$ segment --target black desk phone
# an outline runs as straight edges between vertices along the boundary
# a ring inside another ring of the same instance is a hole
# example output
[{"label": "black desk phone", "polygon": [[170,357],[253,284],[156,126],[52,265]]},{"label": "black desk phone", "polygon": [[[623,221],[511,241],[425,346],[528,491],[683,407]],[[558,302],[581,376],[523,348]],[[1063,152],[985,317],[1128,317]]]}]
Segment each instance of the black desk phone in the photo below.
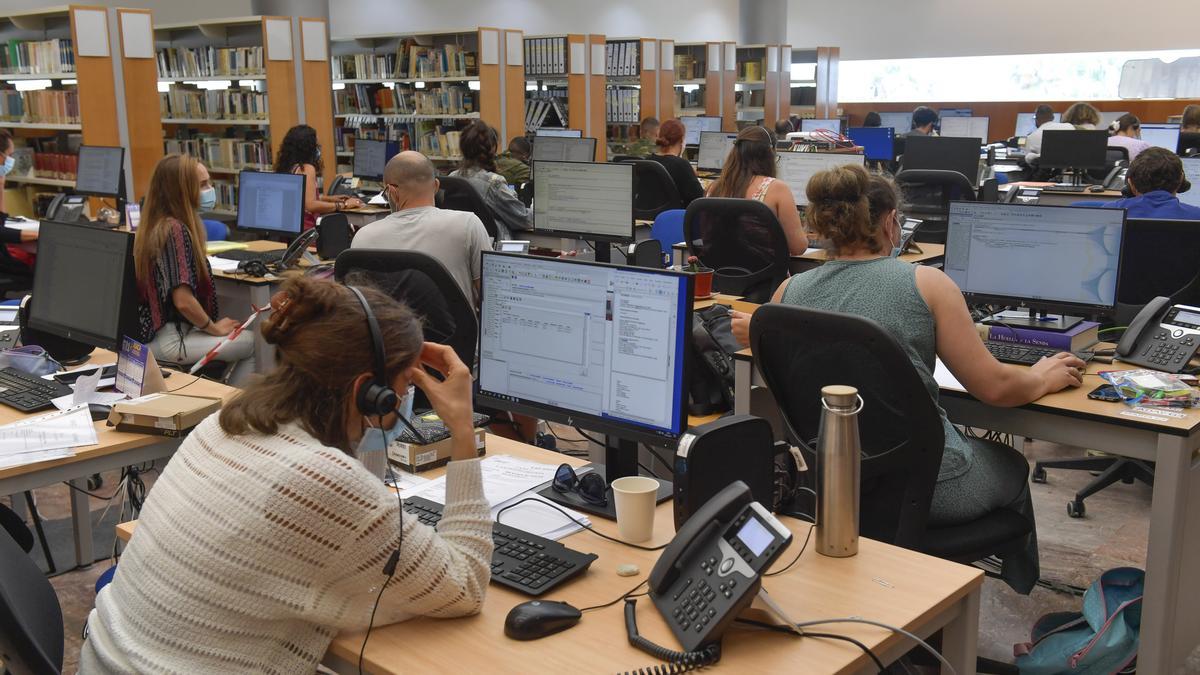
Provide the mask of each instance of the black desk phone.
[{"label": "black desk phone", "polygon": [[47,208],[44,219],[59,222],[73,222],[80,220],[83,216],[87,198],[83,195],[60,193],[53,198]]},{"label": "black desk phone", "polygon": [[716,642],[741,611],[751,604],[761,587],[761,576],[788,546],[793,534],[759,503],[754,501],[749,487],[741,481],[735,481],[714,496],[687,521],[661,556],[649,576],[649,595],[686,652],[692,652]]},{"label": "black desk phone", "polygon": [[1200,346],[1200,308],[1184,305],[1172,305],[1169,298],[1160,296],[1148,303],[1137,315],[1125,331],[1116,348],[1115,355],[1123,362],[1169,373],[1181,373]]}]

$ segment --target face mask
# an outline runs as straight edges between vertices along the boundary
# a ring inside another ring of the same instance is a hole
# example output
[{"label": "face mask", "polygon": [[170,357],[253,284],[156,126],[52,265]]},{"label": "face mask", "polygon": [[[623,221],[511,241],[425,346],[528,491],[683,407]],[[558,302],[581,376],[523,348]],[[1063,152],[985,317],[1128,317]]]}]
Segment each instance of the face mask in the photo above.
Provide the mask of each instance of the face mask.
[{"label": "face mask", "polygon": [[199,195],[199,206],[201,211],[210,211],[215,208],[217,197],[215,187],[208,187],[206,188],[202,188]]},{"label": "face mask", "polygon": [[368,420],[368,428],[364,430],[363,436],[358,445],[358,452],[384,450],[397,438],[403,433],[405,427],[397,412],[397,419],[392,428],[387,429],[371,426]]},{"label": "face mask", "polygon": [[897,239],[893,242],[893,246],[890,257],[896,258],[902,253],[901,246],[903,235],[898,220],[894,219],[893,221],[896,227],[898,235]]},{"label": "face mask", "polygon": [[11,156],[7,156],[3,164],[0,168],[0,176],[6,176],[11,172],[15,165],[15,159]]}]

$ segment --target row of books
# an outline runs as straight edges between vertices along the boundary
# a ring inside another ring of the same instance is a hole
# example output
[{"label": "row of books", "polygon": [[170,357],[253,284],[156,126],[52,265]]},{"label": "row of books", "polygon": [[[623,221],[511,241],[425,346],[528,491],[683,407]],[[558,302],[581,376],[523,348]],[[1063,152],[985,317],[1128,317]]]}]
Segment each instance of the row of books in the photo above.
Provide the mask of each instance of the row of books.
[{"label": "row of books", "polygon": [[685,91],[681,88],[675,88],[675,103],[677,108],[702,108],[705,104],[705,90],[704,85],[699,85],[699,88],[691,91]]},{"label": "row of books", "polygon": [[538,97],[527,99],[525,103],[525,130],[531,132],[543,126],[561,127],[565,128],[570,125],[567,116],[566,91],[553,93],[547,92],[539,93]]},{"label": "row of books", "polygon": [[400,110],[399,103],[394,89],[380,84],[358,84],[354,85],[346,85],[344,89],[334,91],[334,112],[339,115],[354,114],[398,114]]},{"label": "row of books", "polygon": [[453,44],[445,44],[437,47],[420,45],[407,39],[400,47],[408,50],[400,52],[404,56],[397,77],[404,77],[406,72],[408,78],[467,77],[478,75],[476,53],[464,50],[461,46]]},{"label": "row of books", "polygon": [[763,81],[765,69],[764,63],[761,59],[759,60],[748,60],[738,63],[738,80],[743,81]]},{"label": "row of books", "polygon": [[160,78],[208,77],[225,76],[262,76],[264,72],[263,50],[262,46],[242,47],[180,47],[159,49],[157,56],[158,74]]},{"label": "row of books", "polygon": [[400,150],[415,150],[434,158],[461,158],[460,140],[462,124],[440,124],[432,120],[381,122],[377,119],[372,121],[365,118],[350,118],[347,124],[335,129],[335,146],[342,151],[353,151],[355,140],[360,139],[396,141]]},{"label": "row of books", "polygon": [[224,179],[213,179],[211,182],[216,192],[216,201],[215,210],[228,211],[237,211],[237,196],[238,192],[236,182]]},{"label": "row of books", "polygon": [[640,90],[629,88],[620,89],[616,88],[609,88],[607,93],[606,110],[606,121],[610,123],[623,123],[638,122],[640,114]]},{"label": "row of books", "polygon": [[606,77],[618,77],[635,76],[639,74],[639,59],[638,54],[641,41],[632,41],[610,42],[606,44]]},{"label": "row of books", "polygon": [[396,77],[398,58],[396,52],[386,54],[359,54],[335,56],[331,59],[332,76],[333,80],[374,79],[387,79]]},{"label": "row of books", "polygon": [[46,178],[65,180],[74,180],[77,158],[75,154],[41,151],[35,147],[15,147],[12,154],[14,161],[14,165],[10,175],[15,176]]},{"label": "row of books", "polygon": [[159,92],[161,114],[162,118],[187,119],[235,120],[268,119],[267,94],[243,88],[232,88],[220,90],[210,90],[200,89],[193,85],[172,85],[167,92]]},{"label": "row of books", "polygon": [[432,129],[418,135],[418,145],[417,150],[423,154],[430,157],[455,158],[462,158],[460,143],[461,134],[456,128],[438,125]]},{"label": "row of books", "polygon": [[75,89],[48,89],[22,92],[10,89],[0,90],[0,121],[22,123],[65,124],[80,124],[80,116],[78,94]]},{"label": "row of books", "polygon": [[0,45],[0,74],[46,74],[73,73],[75,69],[75,57],[72,40],[68,38],[37,41],[8,40],[7,45]]},{"label": "row of books", "polygon": [[524,59],[526,75],[558,75],[565,76],[567,72],[567,43],[565,37],[553,37],[549,38],[532,38],[524,40]]},{"label": "row of books", "polygon": [[675,53],[674,58],[675,80],[686,80],[703,79],[706,75],[704,62],[687,53]]},{"label": "row of books", "polygon": [[188,154],[198,159],[211,168],[231,170],[251,169],[268,170],[271,164],[270,147],[268,142],[262,139],[252,140],[233,138],[221,138],[209,136],[199,136],[194,138],[182,139],[166,139],[164,149],[166,153]]},{"label": "row of books", "polygon": [[429,89],[413,91],[413,109],[416,114],[427,115],[455,115],[468,114],[476,112],[475,96],[471,90],[464,86],[442,86]]},{"label": "row of books", "polygon": [[761,107],[765,105],[765,90],[761,89],[738,92],[735,93],[735,102],[743,106]]},{"label": "row of books", "polygon": [[334,110],[336,115],[393,115],[416,114],[428,115],[449,114],[456,115],[476,112],[475,94],[466,86],[440,86],[422,90],[405,87],[391,87],[380,84],[356,84],[334,91]]}]

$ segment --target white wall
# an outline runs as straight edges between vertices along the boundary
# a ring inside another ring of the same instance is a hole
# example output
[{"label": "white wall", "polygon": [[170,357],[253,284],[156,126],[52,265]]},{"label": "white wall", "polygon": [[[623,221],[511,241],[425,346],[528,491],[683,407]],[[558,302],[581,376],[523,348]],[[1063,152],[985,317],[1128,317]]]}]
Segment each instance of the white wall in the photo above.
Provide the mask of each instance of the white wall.
[{"label": "white wall", "polygon": [[1197,0],[1161,0],[1131,7],[1125,0],[1090,0],[1081,3],[1050,0],[844,0],[834,3],[812,0],[788,0],[788,38],[795,47],[838,46],[843,60],[897,58],[1174,49],[1194,49],[1200,42],[1196,32]]},{"label": "white wall", "polygon": [[[153,10],[155,23],[181,23],[206,19],[225,18],[252,15],[250,0],[205,0],[198,2],[183,0],[95,0],[81,3],[88,5],[101,5],[113,7],[148,8]],[[51,2],[47,0],[0,0],[0,13],[38,9],[48,6],[64,5],[68,2]]]},{"label": "white wall", "polygon": [[334,39],[369,35],[426,32],[489,26],[524,30],[527,35],[536,35],[592,32],[612,37],[638,37],[671,38],[682,41],[738,40],[738,0],[332,0],[330,16],[330,34]]}]

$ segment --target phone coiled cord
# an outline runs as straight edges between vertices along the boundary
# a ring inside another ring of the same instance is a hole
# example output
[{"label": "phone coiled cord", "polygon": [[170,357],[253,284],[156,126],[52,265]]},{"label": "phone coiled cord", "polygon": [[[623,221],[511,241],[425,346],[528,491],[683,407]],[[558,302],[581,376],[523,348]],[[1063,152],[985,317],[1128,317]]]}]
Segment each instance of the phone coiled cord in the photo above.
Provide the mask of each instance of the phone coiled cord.
[{"label": "phone coiled cord", "polygon": [[630,644],[666,662],[662,664],[627,672],[622,675],[676,675],[714,664],[720,659],[720,643],[714,643],[707,645],[696,651],[686,652],[671,650],[656,644],[638,634],[636,622],[636,599],[627,597],[624,608],[627,633]]}]

